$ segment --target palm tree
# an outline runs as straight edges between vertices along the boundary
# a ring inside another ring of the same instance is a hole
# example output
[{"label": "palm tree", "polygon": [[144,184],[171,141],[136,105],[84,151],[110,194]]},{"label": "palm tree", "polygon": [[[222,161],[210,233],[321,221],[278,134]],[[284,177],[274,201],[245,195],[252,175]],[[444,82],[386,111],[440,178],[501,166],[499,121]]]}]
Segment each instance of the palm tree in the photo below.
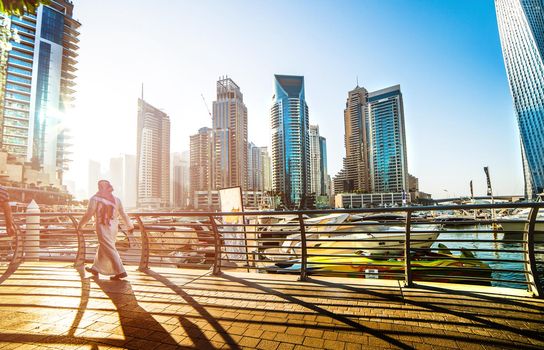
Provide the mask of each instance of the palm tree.
[{"label": "palm tree", "polygon": [[0,0],[0,13],[10,15],[22,16],[25,13],[35,13],[36,9],[42,4],[50,4],[50,0]]}]

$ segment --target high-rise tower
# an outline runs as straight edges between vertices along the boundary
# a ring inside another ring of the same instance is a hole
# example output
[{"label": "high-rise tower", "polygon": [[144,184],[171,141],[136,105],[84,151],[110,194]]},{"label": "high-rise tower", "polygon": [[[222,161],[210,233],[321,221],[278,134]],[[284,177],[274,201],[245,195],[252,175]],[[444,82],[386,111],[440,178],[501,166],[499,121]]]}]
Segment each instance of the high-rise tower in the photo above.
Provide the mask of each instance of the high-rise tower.
[{"label": "high-rise tower", "polygon": [[75,80],[80,23],[73,18],[73,2],[65,0],[54,0],[48,5],[39,7],[36,14],[26,14],[22,17],[12,16],[8,19],[2,19],[4,25],[17,30],[20,38],[20,42],[11,42],[12,50],[2,52],[2,64],[6,63],[6,69],[0,76],[4,80],[0,82],[0,91],[4,92],[0,98],[0,147],[13,155],[32,160],[33,168],[42,168],[49,174],[51,181],[61,182],[68,163],[67,154],[68,138],[67,131],[63,126],[68,111],[72,108]]},{"label": "high-rise tower", "polygon": [[172,206],[176,208],[185,208],[188,203],[187,202],[189,191],[189,151],[183,151],[185,152],[172,154],[171,171],[171,179],[172,183],[171,190],[171,198]]},{"label": "high-rise tower", "polygon": [[495,0],[497,19],[504,60],[511,92],[513,99],[520,133],[526,196],[531,197],[544,191],[544,0]]},{"label": "high-rise tower", "polygon": [[149,104],[142,99],[138,99],[137,148],[137,206],[153,208],[166,207],[170,205],[170,120],[167,114]]},{"label": "high-rise tower", "polygon": [[275,75],[273,103],[271,110],[272,154],[272,182],[273,190],[282,194],[286,205],[291,206],[300,204],[310,194],[310,156],[309,133],[309,113],[305,98],[304,76]]},{"label": "high-rise tower", "polygon": [[238,86],[232,79],[225,77],[217,81],[217,100],[213,102],[213,118],[212,125],[213,131],[214,151],[212,155],[214,168],[212,181],[213,189],[218,189],[237,186],[241,186],[243,189],[247,189],[247,166],[248,156],[247,152],[248,148],[247,131],[247,109],[243,101],[243,95]]},{"label": "high-rise tower", "polygon": [[322,196],[326,196],[330,195],[328,167],[327,164],[327,155],[326,138],[322,136],[319,136],[320,162],[320,177],[321,175],[320,184],[320,192],[317,193]]},{"label": "high-rise tower", "polygon": [[270,169],[270,158],[268,154],[268,147],[258,147],[250,142],[248,148],[248,190],[257,191],[264,191],[269,189],[267,182],[270,177],[269,173]]},{"label": "high-rise tower", "polygon": [[190,196],[194,197],[195,192],[200,191],[209,191],[213,188],[211,187],[212,171],[211,163],[212,147],[212,137],[213,133],[211,128],[204,127],[199,129],[197,134],[190,136],[190,162],[189,166],[190,178]]},{"label": "high-rise tower", "polygon": [[399,85],[394,85],[368,94],[368,135],[371,187],[373,192],[379,193],[394,192],[399,193],[408,189],[408,175],[406,141],[403,104],[402,96]]},{"label": "high-rise tower", "polygon": [[357,86],[354,90],[349,91],[344,112],[344,118],[345,136],[344,143],[346,151],[346,156],[343,161],[343,169],[335,178],[335,193],[350,192],[356,192],[371,193],[371,187],[368,141],[367,118],[367,101],[368,93],[365,88]]},{"label": "high-rise tower", "polygon": [[326,183],[328,175],[327,172],[326,139],[319,134],[319,125],[310,125],[309,134],[310,142],[310,179],[311,183],[310,188],[311,192],[317,196],[323,196],[327,195]]}]

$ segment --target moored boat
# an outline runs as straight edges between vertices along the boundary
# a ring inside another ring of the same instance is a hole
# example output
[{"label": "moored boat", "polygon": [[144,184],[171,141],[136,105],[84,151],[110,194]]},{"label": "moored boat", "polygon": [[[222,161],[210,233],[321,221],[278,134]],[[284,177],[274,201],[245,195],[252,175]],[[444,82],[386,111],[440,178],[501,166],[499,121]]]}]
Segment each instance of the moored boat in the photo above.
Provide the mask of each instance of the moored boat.
[{"label": "moored boat", "polygon": [[[411,251],[411,269],[413,279],[421,281],[447,282],[488,285],[492,270],[489,265],[477,259],[469,252],[462,251],[461,255],[454,255],[449,252],[433,252],[428,249]],[[309,274],[315,274],[340,275],[348,277],[383,279],[403,279],[405,264],[404,259],[370,256],[354,256],[340,255],[335,257],[321,256],[310,256],[307,260],[307,270]],[[270,273],[299,273],[301,266],[300,258],[288,261],[280,262],[267,266],[266,271]]]}]

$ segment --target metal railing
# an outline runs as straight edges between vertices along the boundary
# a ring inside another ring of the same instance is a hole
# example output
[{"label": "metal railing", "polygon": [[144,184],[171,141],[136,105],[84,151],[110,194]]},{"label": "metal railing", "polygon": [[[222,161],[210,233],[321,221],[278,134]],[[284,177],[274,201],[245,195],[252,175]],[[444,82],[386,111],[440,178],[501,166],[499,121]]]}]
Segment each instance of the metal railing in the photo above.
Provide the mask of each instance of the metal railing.
[{"label": "metal railing", "polygon": [[[155,266],[211,269],[215,275],[226,269],[233,269],[274,274],[297,274],[302,281],[312,276],[338,276],[362,278],[400,280],[408,287],[422,281],[487,285],[520,288],[525,288],[535,296],[543,297],[544,247],[544,203],[509,203],[505,204],[437,206],[369,209],[274,212],[213,213],[209,212],[131,213],[136,228],[133,233],[120,229],[117,239],[117,247],[125,264],[137,265],[142,270]],[[97,237],[91,225],[80,231],[76,228],[82,213],[27,213],[14,215],[19,234],[4,239],[0,234],[0,260],[12,265],[21,260],[69,261],[79,266],[92,261],[98,246]]]}]

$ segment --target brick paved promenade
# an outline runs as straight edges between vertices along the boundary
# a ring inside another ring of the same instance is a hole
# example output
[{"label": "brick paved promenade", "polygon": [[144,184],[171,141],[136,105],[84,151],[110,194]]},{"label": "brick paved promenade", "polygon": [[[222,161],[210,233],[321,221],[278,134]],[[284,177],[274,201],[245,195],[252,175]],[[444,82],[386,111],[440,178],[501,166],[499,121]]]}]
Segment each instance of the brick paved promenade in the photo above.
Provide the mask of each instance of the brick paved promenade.
[{"label": "brick paved promenade", "polygon": [[123,283],[82,277],[70,264],[28,262],[11,274],[5,274],[0,279],[0,349],[119,349],[183,349],[188,348],[209,349],[219,348],[234,349],[377,349],[384,348],[455,349],[544,348],[544,301],[520,297],[503,298],[502,290],[494,293],[453,292],[432,285],[415,289],[401,288],[397,282],[379,286],[353,279],[314,279],[304,283],[296,281],[296,277],[228,272],[220,277],[211,276],[207,271],[158,268],[145,273],[129,268],[129,279]]}]

